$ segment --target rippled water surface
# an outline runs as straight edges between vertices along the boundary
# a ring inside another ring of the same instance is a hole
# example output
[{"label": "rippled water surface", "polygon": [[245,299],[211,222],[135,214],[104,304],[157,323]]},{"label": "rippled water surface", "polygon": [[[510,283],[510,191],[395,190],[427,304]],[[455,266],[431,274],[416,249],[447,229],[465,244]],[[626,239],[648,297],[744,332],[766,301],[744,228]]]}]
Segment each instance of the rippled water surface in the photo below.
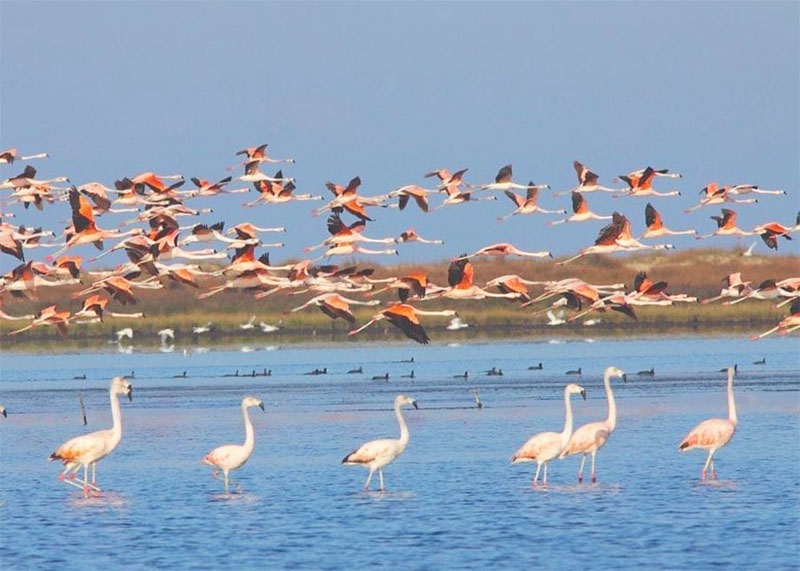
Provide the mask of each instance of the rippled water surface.
[{"label": "rippled water surface", "polygon": [[[0,419],[0,562],[4,568],[96,568],[102,566],[239,568],[388,566],[406,568],[568,567],[597,568],[797,568],[800,555],[800,360],[796,338],[757,343],[738,339],[666,338],[637,341],[466,344],[458,346],[362,345],[182,354],[108,353],[48,355],[3,354],[0,399],[10,416]],[[601,370],[612,363],[629,372],[628,383],[615,383],[620,417],[616,431],[598,456],[599,484],[576,484],[578,458],[551,463],[548,488],[531,490],[532,464],[510,466],[509,456],[534,432],[563,428],[562,386],[571,379],[587,388],[588,400],[573,399],[577,424],[606,417]],[[98,465],[102,496],[90,499],[58,481],[59,466],[45,459],[66,438],[111,425],[107,388],[110,376],[133,373],[134,401],[123,403],[124,436],[119,448]],[[421,409],[406,411],[412,439],[406,453],[385,470],[387,493],[362,492],[365,469],[340,466],[341,458],[364,440],[398,434],[390,402],[400,391],[416,397]],[[726,416],[725,379],[719,368],[738,362],[736,389],[740,425],[731,443],[717,455],[717,482],[699,482],[703,452],[679,453],[676,444],[695,423],[712,416]],[[243,491],[226,497],[200,458],[216,445],[244,440],[239,402],[245,393],[262,397],[267,413],[253,409],[257,449],[248,463],[233,476]],[[87,407],[89,427],[82,427],[78,393]],[[496,365],[505,375],[488,378],[481,372]],[[273,370],[270,377],[242,377],[265,368]],[[472,389],[478,388],[485,407],[476,409]],[[635,372],[655,367],[655,377],[635,376]],[[583,377],[566,377],[565,371],[582,367]],[[303,375],[314,368],[328,368],[328,375]],[[361,365],[365,374],[344,374]],[[468,369],[469,380],[452,378]],[[389,372],[389,382],[371,379]],[[526,369],[542,361],[543,371]],[[399,378],[413,370],[415,379]]]}]

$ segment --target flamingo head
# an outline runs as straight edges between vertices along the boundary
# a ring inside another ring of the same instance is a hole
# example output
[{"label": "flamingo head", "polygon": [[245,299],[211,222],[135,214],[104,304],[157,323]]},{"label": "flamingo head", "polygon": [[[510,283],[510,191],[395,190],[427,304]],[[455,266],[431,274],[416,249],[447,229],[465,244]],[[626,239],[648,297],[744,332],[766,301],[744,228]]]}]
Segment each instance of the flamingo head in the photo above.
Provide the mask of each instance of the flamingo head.
[{"label": "flamingo head", "polygon": [[412,406],[416,409],[419,409],[418,404],[416,400],[409,396],[404,395],[400,394],[395,399],[395,405],[403,406],[404,405],[408,405]]},{"label": "flamingo head", "polygon": [[613,366],[609,366],[605,371],[605,374],[609,377],[616,376],[620,378],[625,382],[627,381],[627,376],[625,372],[618,368]]},{"label": "flamingo head", "polygon": [[585,389],[581,386],[574,383],[569,383],[566,388],[569,394],[580,394],[585,401],[586,399],[586,393]]},{"label": "flamingo head", "polygon": [[242,407],[247,408],[257,406],[263,411],[265,410],[263,403],[260,399],[252,396],[245,396],[242,401]]},{"label": "flamingo head", "polygon": [[127,396],[130,402],[132,399],[132,384],[126,378],[122,377],[115,377],[112,381],[111,386],[111,390],[112,394],[123,394]]}]

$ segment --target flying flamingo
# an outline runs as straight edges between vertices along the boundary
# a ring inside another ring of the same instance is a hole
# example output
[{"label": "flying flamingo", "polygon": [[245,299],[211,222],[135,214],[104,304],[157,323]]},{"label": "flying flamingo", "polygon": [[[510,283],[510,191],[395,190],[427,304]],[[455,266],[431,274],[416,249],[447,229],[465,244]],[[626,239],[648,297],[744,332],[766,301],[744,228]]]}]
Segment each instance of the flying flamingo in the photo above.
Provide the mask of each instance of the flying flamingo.
[{"label": "flying flamingo", "polygon": [[189,191],[190,196],[208,197],[215,196],[221,193],[231,194],[248,192],[248,189],[244,188],[236,189],[226,189],[225,186],[231,182],[232,177],[228,176],[214,183],[210,181],[196,177],[192,177],[190,180],[197,186],[197,189]]},{"label": "flying flamingo", "polygon": [[340,246],[357,242],[361,242],[391,244],[396,242],[394,238],[388,238],[376,239],[363,236],[362,232],[366,228],[366,224],[363,220],[359,220],[353,223],[348,226],[342,221],[339,213],[335,212],[328,217],[326,224],[330,236],[321,243],[316,245],[303,248],[303,252],[307,253],[326,246]]},{"label": "flying flamingo", "polygon": [[543,485],[547,486],[547,467],[549,462],[557,457],[566,449],[573,432],[573,418],[570,398],[570,394],[579,394],[586,400],[586,391],[579,385],[571,383],[564,388],[565,414],[565,422],[562,432],[543,432],[535,434],[518,450],[514,454],[511,459],[512,464],[527,462],[537,462],[537,467],[532,486],[537,486],[540,469],[544,465]]},{"label": "flying flamingo", "polygon": [[773,249],[777,251],[778,247],[778,238],[782,237],[787,240],[792,240],[791,233],[797,230],[797,227],[788,227],[776,222],[770,222],[758,226],[754,228],[753,233],[759,234],[768,248]]},{"label": "flying flamingo", "polygon": [[[225,493],[229,494],[229,471],[238,469],[244,465],[253,453],[255,442],[254,430],[248,408],[256,406],[264,411],[263,402],[258,398],[250,396],[244,396],[241,405],[245,426],[245,441],[243,445],[230,444],[217,447],[204,457],[203,461],[214,468],[222,470],[224,477],[224,485]],[[212,474],[216,477],[217,471]]]},{"label": "flying flamingo", "polygon": [[683,178],[680,173],[670,172],[669,169],[654,169],[648,166],[648,167],[631,172],[626,175],[620,175],[617,179],[627,182],[626,178],[631,180],[636,179],[641,179],[648,169],[653,170],[653,177],[661,177],[677,179]]},{"label": "flying flamingo", "polygon": [[483,185],[477,190],[500,190],[509,191],[513,189],[520,189],[529,191],[533,189],[539,190],[551,187],[547,184],[537,185],[531,182],[527,185],[518,184],[512,181],[512,165],[509,164],[502,167],[498,172],[493,183]]},{"label": "flying flamingo", "polygon": [[13,164],[14,161],[23,161],[49,157],[49,153],[41,153],[24,156],[17,156],[18,152],[16,148],[13,148],[0,152],[0,164]]},{"label": "flying flamingo", "polygon": [[678,449],[683,452],[697,448],[709,451],[701,473],[701,479],[705,481],[707,471],[710,465],[712,479],[717,479],[713,461],[713,456],[716,451],[724,446],[730,441],[734,434],[738,424],[733,388],[733,381],[736,370],[730,366],[727,370],[727,383],[728,419],[714,418],[705,420],[692,429],[679,445]]},{"label": "flying flamingo", "polygon": [[795,298],[791,300],[790,311],[790,315],[783,319],[774,327],[756,336],[752,336],[752,340],[759,340],[777,331],[781,335],[785,335],[794,331],[800,328],[800,298],[795,297]]},{"label": "flying flamingo", "polygon": [[449,205],[456,205],[471,201],[483,201],[496,200],[495,196],[476,198],[472,197],[473,191],[463,192],[459,188],[463,183],[463,176],[469,169],[463,169],[453,174],[447,179],[443,181],[439,188],[445,191],[447,196],[443,203],[436,207],[435,211]]},{"label": "flying flamingo", "polygon": [[582,459],[578,474],[578,483],[583,481],[583,472],[587,454],[591,454],[591,471],[590,476],[592,483],[596,483],[595,460],[597,452],[607,441],[611,434],[615,430],[617,419],[617,409],[610,382],[612,376],[620,377],[626,382],[626,374],[618,368],[612,366],[605,369],[603,377],[605,392],[608,404],[608,414],[606,420],[586,424],[580,427],[573,433],[568,445],[558,458],[562,459],[571,455],[582,454]]},{"label": "flying flamingo", "polygon": [[741,229],[736,226],[737,213],[732,210],[722,208],[720,216],[711,216],[711,218],[717,222],[718,229],[710,234],[696,236],[696,239],[704,239],[716,236],[734,236],[738,238],[755,234],[755,232],[748,232]]},{"label": "flying flamingo", "polygon": [[106,312],[106,308],[109,302],[109,300],[98,295],[94,294],[83,301],[82,308],[72,316],[71,321],[78,323],[87,323],[102,322],[104,316],[108,316],[118,318],[126,318],[130,319],[143,318],[144,314],[140,312],[136,313],[128,313]]},{"label": "flying flamingo", "polygon": [[628,196],[653,196],[660,197],[679,196],[682,194],[677,190],[672,190],[668,192],[659,192],[652,188],[652,184],[656,176],[656,171],[650,167],[645,168],[642,172],[631,175],[618,177],[629,186],[628,190],[619,195],[615,195],[615,197]]},{"label": "flying flamingo", "polygon": [[233,234],[237,234],[238,238],[242,240],[256,238],[258,232],[286,232],[286,227],[270,227],[268,228],[258,227],[250,223],[244,222],[226,231],[226,235]]},{"label": "flying flamingo", "polygon": [[568,191],[556,193],[553,196],[560,196],[568,194],[575,191],[586,193],[591,192],[617,192],[621,189],[616,189],[599,185],[598,182],[599,176],[595,173],[591,171],[583,164],[576,160],[572,163],[578,178],[578,186]]},{"label": "flying flamingo", "polygon": [[726,281],[726,286],[721,290],[719,295],[714,297],[705,299],[700,302],[703,304],[708,304],[723,298],[731,297],[733,298],[737,298],[751,291],[750,284],[753,283],[749,281],[743,282],[741,278],[741,272],[736,272],[730,274],[721,281]]},{"label": "flying flamingo", "polygon": [[526,285],[536,285],[540,283],[524,279],[519,276],[511,274],[498,277],[491,280],[486,283],[485,287],[497,287],[501,293],[517,293],[519,301],[525,302],[529,302],[531,299]]},{"label": "flying flamingo", "polygon": [[388,197],[399,197],[398,205],[400,210],[404,210],[410,199],[414,199],[421,211],[427,213],[429,209],[427,196],[431,193],[436,192],[413,184],[409,184],[398,188],[388,193]]},{"label": "flying flamingo", "polygon": [[291,158],[275,159],[268,157],[267,152],[268,144],[264,144],[254,147],[249,147],[236,152],[236,155],[245,155],[248,161],[258,160],[259,162],[278,163],[296,163],[295,159]]},{"label": "flying flamingo", "polygon": [[662,237],[668,235],[690,235],[697,234],[697,231],[693,229],[682,231],[674,231],[664,226],[660,213],[649,203],[645,206],[645,218],[647,229],[641,237],[641,239]]},{"label": "flying flamingo", "polygon": [[[120,406],[118,397],[122,394],[132,401],[132,387],[130,382],[123,377],[115,377],[111,382],[109,390],[113,424],[111,429],[98,431],[75,437],[62,444],[57,450],[50,455],[49,460],[61,460],[65,466],[63,471],[58,478],[65,483],[82,489],[86,497],[91,491],[100,492],[96,482],[96,463],[114,450],[120,442],[122,435],[122,423]],[[75,473],[82,465],[84,469],[84,479],[75,481]],[[92,479],[90,484],[88,474],[90,466],[92,470]]]},{"label": "flying flamingo", "polygon": [[422,238],[416,231],[414,228],[410,228],[401,233],[399,237],[395,239],[395,242],[400,243],[406,243],[415,241],[424,244],[444,244],[444,240],[436,239],[431,240]]},{"label": "flying flamingo", "polygon": [[300,306],[291,309],[289,313],[300,311],[312,305],[316,305],[324,313],[332,319],[342,318],[351,324],[355,322],[355,317],[350,309],[350,305],[361,305],[372,306],[380,304],[380,300],[360,301],[346,298],[334,293],[324,293],[309,300]]},{"label": "flying flamingo", "polygon": [[[258,198],[250,202],[244,203],[243,206],[248,207],[252,207],[262,203],[275,204],[283,204],[294,201],[315,201],[322,200],[323,196],[316,196],[309,194],[295,194],[296,186],[292,180],[286,183],[267,180],[261,180],[253,183],[256,190],[260,193]],[[276,174],[277,180],[282,178],[282,171],[279,170]]]},{"label": "flying flamingo", "polygon": [[262,172],[260,169],[261,160],[249,160],[245,165],[245,174],[235,179],[236,180],[244,182],[258,182],[263,181],[285,183],[294,182],[294,179],[290,177],[286,178],[282,177],[270,177]]},{"label": "flying flamingo", "polygon": [[385,319],[402,330],[407,337],[421,344],[427,344],[430,339],[422,326],[418,316],[446,316],[450,317],[457,316],[456,312],[452,310],[432,311],[423,311],[406,304],[399,303],[391,306],[374,315],[371,320],[361,327],[355,330],[350,331],[348,335],[354,335],[359,333],[374,323],[381,320]]},{"label": "flying flamingo", "polygon": [[402,394],[396,396],[394,402],[394,410],[400,429],[400,439],[378,439],[367,442],[343,458],[342,465],[362,465],[369,469],[369,473],[363,488],[368,491],[371,479],[375,471],[378,471],[380,482],[380,491],[385,491],[383,475],[383,469],[404,452],[409,442],[409,431],[402,413],[402,406],[409,405],[418,410],[418,403],[411,397]]},{"label": "flying flamingo", "polygon": [[542,251],[532,252],[520,250],[508,243],[497,243],[482,248],[471,254],[462,256],[458,259],[465,258],[469,258],[479,256],[502,256],[513,255],[525,257],[532,257],[536,258],[551,257],[552,259],[552,254],[548,251]]},{"label": "flying flamingo", "polygon": [[548,227],[569,222],[581,222],[591,220],[611,220],[613,216],[605,216],[599,215],[590,211],[586,200],[581,193],[572,190],[571,197],[573,214],[565,219],[547,222]]},{"label": "flying flamingo", "polygon": [[55,183],[70,182],[66,176],[60,176],[50,179],[35,179],[37,171],[34,167],[27,165],[23,172],[18,175],[6,179],[0,183],[0,189],[12,188],[17,189],[32,186],[48,186]]},{"label": "flying flamingo", "polygon": [[729,197],[730,186],[719,187],[718,183],[712,182],[700,190],[700,194],[704,195],[698,204],[683,211],[688,213],[706,206],[727,203],[735,203],[748,204],[757,203],[757,199],[734,199]]},{"label": "flying flamingo", "polygon": [[496,298],[516,299],[520,298],[520,292],[508,287],[509,291],[505,291],[501,288],[502,293],[492,293],[474,284],[474,265],[464,255],[449,264],[447,277],[449,288],[440,288],[432,292],[429,297],[434,298],[443,297],[458,300],[479,300],[491,297]]},{"label": "flying flamingo", "polygon": [[67,336],[68,332],[67,328],[71,313],[70,311],[58,311],[55,304],[44,308],[36,313],[32,322],[28,325],[20,329],[9,332],[9,335],[15,335],[41,325],[51,325],[55,326],[59,335],[64,340]]},{"label": "flying flamingo", "polygon": [[566,210],[547,210],[538,206],[538,200],[539,188],[531,181],[529,184],[526,197],[524,199],[520,196],[509,190],[505,191],[506,196],[518,207],[510,213],[498,218],[497,221],[503,221],[514,215],[529,214],[537,212],[547,214],[566,214]]}]

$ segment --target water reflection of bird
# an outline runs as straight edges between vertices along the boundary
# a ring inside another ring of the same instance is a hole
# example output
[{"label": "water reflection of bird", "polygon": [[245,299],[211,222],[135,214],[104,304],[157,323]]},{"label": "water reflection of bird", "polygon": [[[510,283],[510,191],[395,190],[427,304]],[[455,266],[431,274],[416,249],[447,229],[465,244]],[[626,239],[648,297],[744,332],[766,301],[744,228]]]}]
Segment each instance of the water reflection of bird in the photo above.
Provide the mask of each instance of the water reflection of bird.
[{"label": "water reflection of bird", "polygon": [[478,393],[478,389],[474,389],[473,392],[475,402],[478,409],[482,409],[484,407],[483,402],[482,402]]},{"label": "water reflection of bird", "polygon": [[418,408],[417,402],[411,397],[402,394],[395,397],[394,404],[394,410],[400,429],[400,439],[380,439],[367,442],[343,458],[342,465],[361,465],[369,468],[369,473],[363,488],[368,489],[373,474],[377,469],[380,480],[380,490],[385,491],[382,469],[403,453],[409,443],[409,431],[402,413],[402,406],[409,405]]}]

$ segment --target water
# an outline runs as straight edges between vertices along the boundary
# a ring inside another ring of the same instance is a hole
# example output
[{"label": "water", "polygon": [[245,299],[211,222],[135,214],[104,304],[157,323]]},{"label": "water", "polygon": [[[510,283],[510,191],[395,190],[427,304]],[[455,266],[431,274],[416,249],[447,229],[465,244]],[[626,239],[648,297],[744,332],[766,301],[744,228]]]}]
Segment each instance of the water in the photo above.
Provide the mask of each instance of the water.
[{"label": "water", "polygon": [[[800,373],[797,340],[781,339],[758,343],[728,338],[681,338],[648,340],[547,343],[497,343],[428,346],[366,344],[247,352],[214,350],[201,354],[3,354],[0,400],[9,410],[9,419],[0,419],[0,561],[5,568],[189,567],[226,568],[459,567],[706,568],[732,564],[739,568],[797,568],[800,560]],[[611,363],[631,373],[655,366],[656,378],[635,377],[615,385],[620,415],[617,430],[598,456],[599,484],[576,484],[577,457],[551,463],[547,490],[531,490],[532,464],[510,466],[509,457],[533,432],[561,429],[563,422],[562,387],[570,379],[586,387],[589,400],[573,399],[577,424],[606,417],[600,372]],[[134,402],[122,402],[125,435],[118,449],[98,465],[98,480],[105,492],[91,499],[57,481],[59,466],[45,459],[61,442],[82,432],[77,392],[82,391],[92,431],[110,426],[107,389],[109,377],[133,372]],[[412,437],[406,453],[385,470],[387,494],[362,492],[366,470],[339,465],[341,458],[364,440],[398,434],[390,403],[400,391],[416,397],[421,409],[406,411]],[[738,362],[736,387],[740,426],[731,443],[717,455],[717,482],[699,482],[703,452],[679,453],[676,444],[700,419],[726,415],[725,378],[717,369]],[[253,408],[257,447],[251,460],[233,476],[243,491],[227,497],[200,458],[215,446],[244,439],[239,403],[244,393],[262,397],[267,414]],[[266,367],[273,370],[273,377],[223,377]],[[504,370],[504,377],[485,377],[478,373],[495,365]],[[471,393],[478,387],[486,408],[477,411]],[[326,366],[332,374],[313,377],[301,373]],[[578,380],[563,373],[581,365],[585,374]],[[468,380],[451,378],[466,369],[474,375]],[[362,364],[365,375],[342,374]],[[388,371],[391,382],[369,380]],[[526,370],[541,360],[544,371]],[[414,369],[415,380],[398,378]],[[766,356],[764,367],[750,364]]]}]

